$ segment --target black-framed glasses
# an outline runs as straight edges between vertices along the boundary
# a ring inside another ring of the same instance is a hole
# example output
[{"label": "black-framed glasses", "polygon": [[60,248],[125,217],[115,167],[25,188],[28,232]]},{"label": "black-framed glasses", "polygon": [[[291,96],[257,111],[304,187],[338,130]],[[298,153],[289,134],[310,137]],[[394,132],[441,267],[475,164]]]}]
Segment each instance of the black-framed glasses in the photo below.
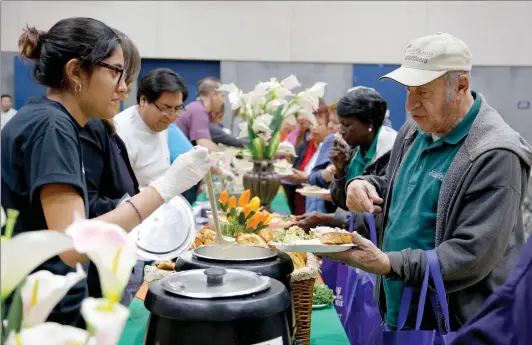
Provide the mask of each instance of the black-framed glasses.
[{"label": "black-framed glasses", "polygon": [[100,65],[100,66],[114,71],[118,73],[119,73],[118,84],[124,79],[121,78],[125,77],[124,70],[123,68],[108,64],[104,62],[99,62],[98,65]]},{"label": "black-framed glasses", "polygon": [[165,116],[172,116],[181,113],[181,112],[186,110],[184,104],[182,104],[174,108],[162,108],[154,102],[153,101],[154,106]]}]

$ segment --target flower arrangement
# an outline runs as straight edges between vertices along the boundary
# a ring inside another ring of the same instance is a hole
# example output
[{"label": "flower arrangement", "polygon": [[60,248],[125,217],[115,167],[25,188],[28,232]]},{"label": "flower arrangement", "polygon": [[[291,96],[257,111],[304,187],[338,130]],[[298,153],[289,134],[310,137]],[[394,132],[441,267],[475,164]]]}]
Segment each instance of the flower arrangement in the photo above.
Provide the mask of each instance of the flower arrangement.
[{"label": "flower arrangement", "polygon": [[250,201],[250,190],[246,190],[239,196],[238,203],[235,196],[229,197],[227,191],[223,191],[220,195],[219,201],[219,205],[227,220],[227,221],[220,224],[222,233],[225,236],[235,237],[239,233],[257,233],[268,226],[273,216],[268,211],[260,211],[260,199],[257,197],[253,197]]},{"label": "flower arrangement", "polygon": [[[326,83],[318,82],[312,87],[293,95],[292,90],[301,85],[295,76],[292,75],[280,82],[273,78],[268,82],[261,82],[256,85],[253,91],[244,94],[235,84],[225,84],[220,87],[220,91],[228,92],[228,98],[234,111],[239,110],[239,115],[246,120],[240,126],[241,132],[239,137],[249,137],[250,143],[246,146],[254,160],[269,160],[274,156],[280,143],[281,128],[284,121],[295,123],[297,117],[307,117],[312,124],[316,123],[313,113],[319,106],[319,98],[323,97]],[[286,99],[292,97],[290,101]]]},{"label": "flower arrangement", "polygon": [[[122,294],[128,282],[133,267],[136,261],[135,245],[124,230],[116,225],[96,220],[77,219],[64,233],[51,230],[31,231],[12,236],[18,212],[14,210],[8,210],[5,222],[5,236],[2,236],[1,251],[1,302],[2,306],[1,343],[8,345],[42,345],[45,338],[47,345],[72,344],[117,344],[129,315],[129,309],[119,303]],[[79,262],[75,271],[66,275],[57,275],[45,270],[33,272],[41,263],[63,252],[71,250],[86,254],[97,267],[99,273],[103,298],[86,298],[81,304],[81,313],[87,325],[87,330],[45,321],[55,306],[74,285],[87,276]],[[13,297],[7,314],[5,302],[9,295]]]}]

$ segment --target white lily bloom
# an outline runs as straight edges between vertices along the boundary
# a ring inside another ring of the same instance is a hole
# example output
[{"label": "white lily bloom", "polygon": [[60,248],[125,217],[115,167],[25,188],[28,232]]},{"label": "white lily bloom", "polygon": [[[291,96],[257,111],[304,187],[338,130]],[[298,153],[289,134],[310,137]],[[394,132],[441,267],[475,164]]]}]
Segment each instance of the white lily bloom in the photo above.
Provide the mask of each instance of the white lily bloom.
[{"label": "white lily bloom", "polygon": [[298,80],[294,75],[290,75],[290,76],[281,81],[281,83],[280,84],[285,88],[289,90],[291,90],[302,85],[300,83]]},{"label": "white lily bloom", "polygon": [[319,98],[323,97],[325,89],[327,83],[321,82],[317,82],[313,87],[307,90],[300,92],[297,96],[297,103],[301,105],[301,106],[309,111],[313,111],[317,109],[319,105]]},{"label": "white lily bloom", "polygon": [[300,118],[305,118],[309,121],[312,126],[316,126],[317,125],[317,121],[315,116],[313,112],[311,110],[305,109],[301,109],[299,112],[297,117]]},{"label": "white lily bloom", "polygon": [[232,110],[234,110],[238,109],[243,105],[242,98],[242,91],[233,83],[229,84],[223,84],[216,90],[224,92],[228,92],[228,98],[231,105]]},{"label": "white lily bloom", "polygon": [[266,82],[259,82],[255,87],[253,91],[253,93],[257,94],[258,95],[265,95],[271,90],[277,88],[281,86],[279,82],[275,78],[271,78],[270,81]]},{"label": "white lily bloom", "polygon": [[113,302],[119,302],[121,296],[129,280],[133,267],[137,260],[135,244],[125,231],[117,225],[98,220],[77,219],[74,223],[67,228],[66,233],[72,237],[76,251],[87,254],[91,260],[97,267],[101,284],[103,296]]},{"label": "white lily bloom", "polygon": [[72,239],[66,234],[51,230],[41,230],[24,232],[2,242],[0,253],[0,261],[1,267],[0,271],[1,289],[1,296],[3,300],[11,294],[18,284],[20,284],[24,278],[41,264],[47,260],[63,252],[74,249],[74,245]]},{"label": "white lily bloom", "polygon": [[91,338],[89,340],[89,335],[87,331],[75,327],[62,325],[57,323],[49,322],[50,323],[45,323],[29,328],[22,329],[20,333],[16,335],[12,332],[7,340],[6,345],[86,345],[96,345],[95,339]]},{"label": "white lily bloom", "polygon": [[269,114],[265,114],[258,116],[254,121],[252,126],[252,130],[256,133],[265,133],[269,131],[270,129],[270,124],[273,118],[273,116]]},{"label": "white lily bloom", "polygon": [[240,130],[239,137],[240,138],[249,138],[248,126],[248,122],[247,121],[243,121],[238,124]]},{"label": "white lily bloom", "polygon": [[301,109],[301,106],[296,103],[291,103],[293,104],[288,103],[283,110],[283,116],[286,118],[293,116]]},{"label": "white lily bloom", "polygon": [[81,308],[81,313],[91,333],[94,337],[97,345],[116,345],[119,340],[126,322],[128,319],[130,313],[128,308],[118,303],[113,303],[105,299],[87,298],[83,300]]},{"label": "white lily bloom", "polygon": [[32,327],[44,323],[53,309],[74,285],[86,277],[86,275],[81,265],[78,263],[76,272],[69,273],[65,276],[59,275],[55,275],[49,271],[43,270],[34,273],[28,276],[21,290],[21,296],[23,304],[23,328]]},{"label": "white lily bloom", "polygon": [[277,110],[277,107],[285,105],[288,103],[286,100],[282,99],[275,99],[267,103],[265,108],[268,113],[273,113],[276,108]]},{"label": "white lily bloom", "polygon": [[6,223],[6,214],[3,208],[3,207],[0,206],[0,227],[4,227]]}]

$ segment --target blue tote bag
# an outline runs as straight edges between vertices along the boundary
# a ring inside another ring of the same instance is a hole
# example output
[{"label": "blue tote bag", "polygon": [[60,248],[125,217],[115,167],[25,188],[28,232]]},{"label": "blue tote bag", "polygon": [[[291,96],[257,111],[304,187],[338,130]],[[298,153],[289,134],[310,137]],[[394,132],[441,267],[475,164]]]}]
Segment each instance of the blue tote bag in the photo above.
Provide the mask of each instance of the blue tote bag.
[{"label": "blue tote bag", "polygon": [[[336,296],[335,305],[338,314],[348,337],[351,345],[374,345],[378,340],[382,321],[377,304],[374,298],[375,275],[363,271],[357,268],[351,267],[342,263],[334,263],[337,267],[336,286],[333,288]],[[374,216],[368,213],[363,215],[365,216],[369,225],[370,239],[375,245],[377,236]],[[349,228],[349,232],[353,231],[356,213],[352,213]]]},{"label": "blue tote bag", "polygon": [[[398,322],[398,328],[396,332],[384,330],[380,333],[379,344],[384,345],[448,345],[454,337],[456,333],[450,331],[450,323],[449,312],[443,280],[440,267],[435,250],[425,251],[426,259],[425,273],[421,288],[416,319],[415,330],[403,330],[406,322],[413,294],[418,289],[411,287],[405,287],[401,301]],[[435,330],[420,330],[424,311],[425,303],[428,293],[435,315],[438,315],[437,311],[438,301],[444,324],[443,329]],[[432,279],[436,290],[436,295],[428,292],[429,280],[429,274]]]}]

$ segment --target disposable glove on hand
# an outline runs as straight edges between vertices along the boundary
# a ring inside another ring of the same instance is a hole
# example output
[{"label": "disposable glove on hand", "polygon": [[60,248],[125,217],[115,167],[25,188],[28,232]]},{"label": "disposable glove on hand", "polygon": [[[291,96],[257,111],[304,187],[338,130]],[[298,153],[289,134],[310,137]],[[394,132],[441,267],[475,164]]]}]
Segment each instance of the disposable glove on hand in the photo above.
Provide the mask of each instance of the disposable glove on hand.
[{"label": "disposable glove on hand", "polygon": [[202,147],[195,147],[195,148],[177,157],[174,161],[170,168],[166,171],[165,175],[150,184],[161,196],[165,202],[169,201],[198,183],[207,173],[211,166],[211,158],[206,148]]}]

